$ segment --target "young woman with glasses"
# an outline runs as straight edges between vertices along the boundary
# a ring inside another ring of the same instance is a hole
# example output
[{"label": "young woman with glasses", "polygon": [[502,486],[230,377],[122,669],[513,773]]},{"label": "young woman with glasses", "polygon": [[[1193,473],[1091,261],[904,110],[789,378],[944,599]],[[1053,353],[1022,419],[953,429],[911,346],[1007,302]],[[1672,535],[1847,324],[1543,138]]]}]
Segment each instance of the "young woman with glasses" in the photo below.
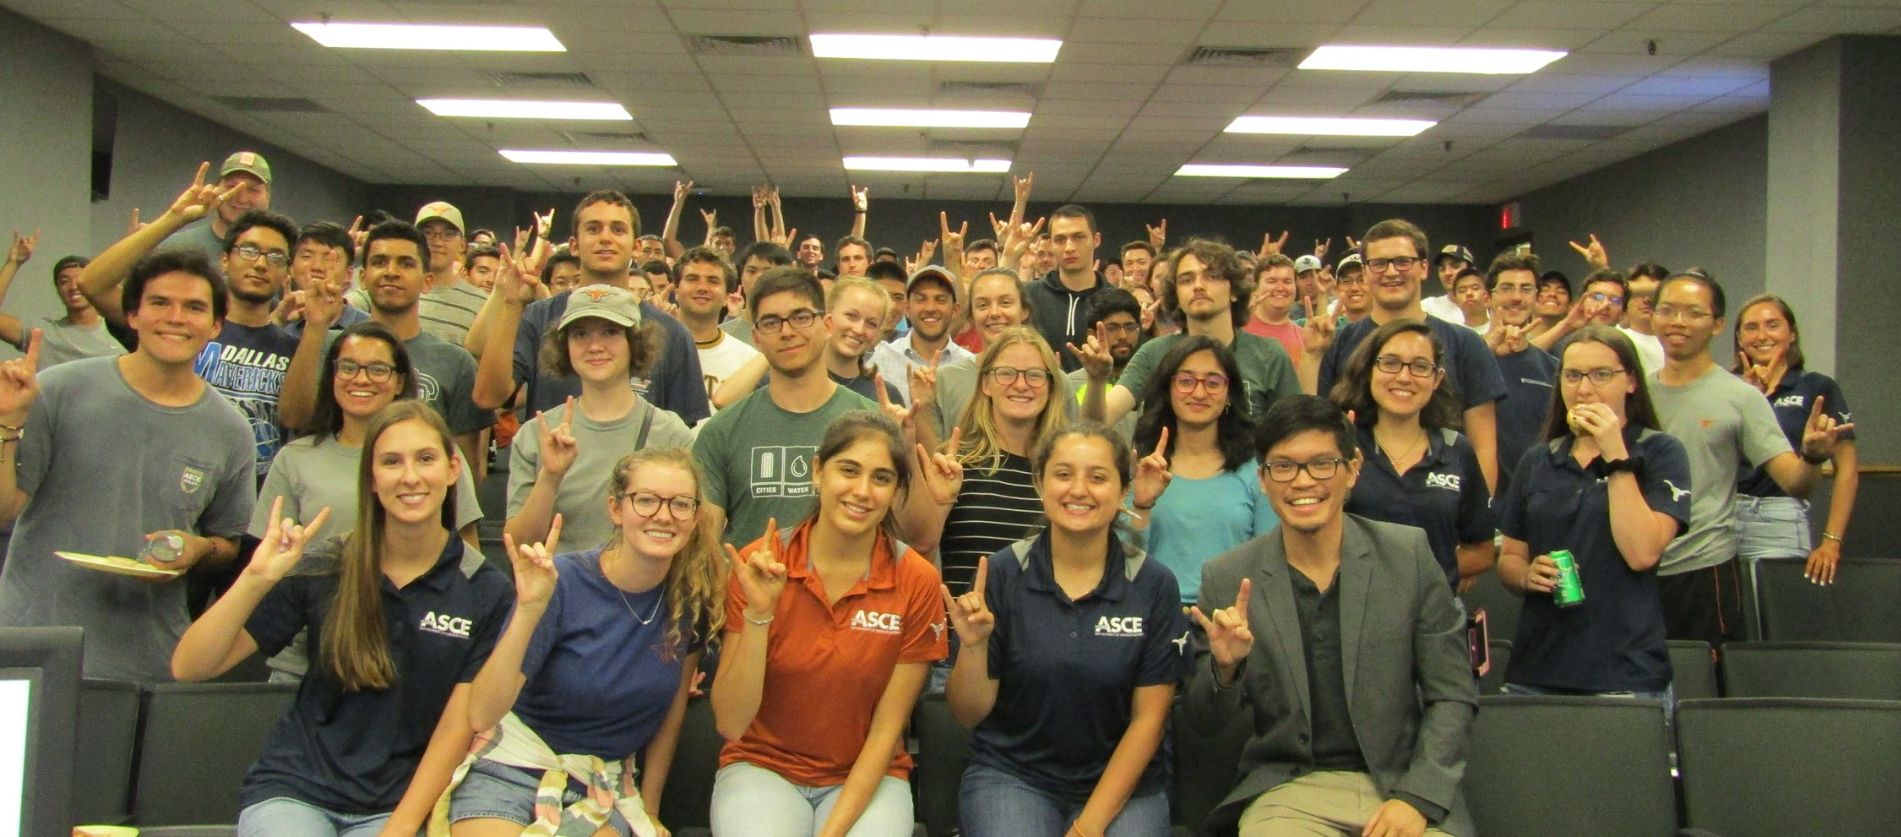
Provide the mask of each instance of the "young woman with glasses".
[{"label": "young woman with glasses", "polygon": [[[726,572],[717,534],[700,513],[700,480],[689,453],[681,448],[652,448],[622,457],[613,467],[603,502],[615,534],[603,547],[556,555],[544,544],[509,544],[517,591],[513,616],[470,690],[468,716],[478,741],[452,784],[448,816],[454,837],[514,837],[531,825],[557,833],[646,835],[662,833],[656,816],[682,725],[691,684],[706,644],[724,626]],[[558,795],[559,805],[537,804],[539,788]],[[557,516],[551,541],[562,526]]]},{"label": "young woman with glasses", "polygon": [[1254,426],[1243,408],[1236,406],[1242,384],[1238,364],[1227,347],[1207,336],[1190,336],[1178,341],[1162,359],[1140,399],[1148,408],[1137,422],[1134,449],[1161,457],[1156,479],[1134,481],[1132,501],[1136,528],[1146,528],[1149,555],[1175,574],[1183,603],[1192,603],[1200,585],[1201,563],[1270,530],[1279,522],[1261,488],[1257,462],[1252,452]]},{"label": "young woman with glasses", "polygon": [[1429,326],[1418,320],[1398,319],[1377,328],[1351,355],[1329,397],[1353,416],[1365,460],[1345,511],[1381,521],[1415,526],[1424,530],[1450,585],[1458,589],[1463,581],[1490,570],[1494,562],[1494,526],[1489,493],[1473,446],[1457,429],[1461,418],[1459,400],[1446,379],[1440,344]]}]

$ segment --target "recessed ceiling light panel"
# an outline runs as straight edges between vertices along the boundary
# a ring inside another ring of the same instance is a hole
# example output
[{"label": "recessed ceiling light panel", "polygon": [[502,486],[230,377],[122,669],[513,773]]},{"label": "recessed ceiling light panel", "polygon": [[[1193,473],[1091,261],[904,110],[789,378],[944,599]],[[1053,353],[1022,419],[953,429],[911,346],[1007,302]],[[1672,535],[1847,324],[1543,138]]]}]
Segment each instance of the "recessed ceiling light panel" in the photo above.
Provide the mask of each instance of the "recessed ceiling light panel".
[{"label": "recessed ceiling light panel", "polygon": [[1053,63],[1063,43],[1054,39],[928,35],[813,34],[809,37],[815,57],[896,60],[953,61],[1007,63]]},{"label": "recessed ceiling light panel", "polygon": [[1330,179],[1346,172],[1347,168],[1324,166],[1229,164],[1183,164],[1174,176],[1246,178],[1305,179]]},{"label": "recessed ceiling light panel", "polygon": [[1010,168],[1010,160],[951,158],[857,156],[848,156],[842,159],[844,167],[849,170],[864,171],[926,172],[941,173],[1007,173]]},{"label": "recessed ceiling light panel", "polygon": [[1428,120],[1345,117],[1341,118],[1327,117],[1243,116],[1237,118],[1224,130],[1228,133],[1340,136],[1401,137],[1414,136],[1433,126],[1436,122]]},{"label": "recessed ceiling light panel", "polygon": [[622,105],[612,102],[545,101],[521,100],[432,98],[417,100],[419,104],[438,116],[457,117],[625,121],[633,118]]},{"label": "recessed ceiling light panel", "polygon": [[303,21],[290,24],[323,46],[337,48],[486,51],[565,52],[565,47],[546,27]]},{"label": "recessed ceiling light panel", "polygon": [[844,108],[832,108],[830,112],[832,124],[838,126],[972,128],[1024,129],[1032,116],[1029,112],[931,109]]},{"label": "recessed ceiling light panel", "polygon": [[501,149],[500,154],[515,163],[549,165],[635,166],[672,167],[677,165],[676,160],[667,153],[615,151]]},{"label": "recessed ceiling light panel", "polygon": [[1565,56],[1566,52],[1549,50],[1451,47],[1326,45],[1320,47],[1298,65],[1300,70],[1329,70],[1440,73],[1503,74],[1530,74]]}]

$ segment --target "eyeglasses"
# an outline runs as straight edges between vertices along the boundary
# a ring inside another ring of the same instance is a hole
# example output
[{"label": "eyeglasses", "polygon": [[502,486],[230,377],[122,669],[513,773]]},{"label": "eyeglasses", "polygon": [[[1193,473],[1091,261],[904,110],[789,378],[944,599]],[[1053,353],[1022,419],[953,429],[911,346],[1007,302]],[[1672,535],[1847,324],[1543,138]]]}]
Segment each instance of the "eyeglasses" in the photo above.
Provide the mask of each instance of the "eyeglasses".
[{"label": "eyeglasses", "polygon": [[825,312],[802,309],[786,317],[771,315],[758,318],[754,325],[754,331],[769,334],[779,333],[788,322],[797,331],[809,330],[817,320]]},{"label": "eyeglasses", "polygon": [[1622,368],[1600,368],[1587,371],[1568,368],[1561,370],[1561,379],[1567,385],[1574,386],[1581,382],[1587,376],[1595,386],[1604,386],[1609,384],[1619,375],[1627,371]]},{"label": "eyeglasses", "polygon": [[463,238],[463,233],[451,227],[425,230],[421,231],[425,239],[431,241],[453,241]]},{"label": "eyeglasses", "polygon": [[1141,328],[1140,322],[1120,323],[1122,324],[1104,322],[1100,325],[1107,333],[1112,335],[1119,334],[1138,334]]},{"label": "eyeglasses", "polygon": [[1354,285],[1363,284],[1365,279],[1363,272],[1356,272],[1349,274],[1342,274],[1337,276],[1335,281],[1337,285]]},{"label": "eyeglasses", "polygon": [[341,359],[336,362],[335,371],[337,377],[343,379],[351,379],[356,377],[360,371],[367,373],[369,380],[373,382],[384,382],[390,379],[395,370],[393,365],[381,362],[361,363],[353,360]]},{"label": "eyeglasses", "polygon": [[643,517],[654,517],[663,505],[667,508],[671,516],[676,519],[683,519],[691,517],[697,512],[700,502],[697,498],[683,495],[670,497],[663,497],[654,493],[645,491],[634,491],[622,495],[622,499],[628,502],[636,515]]},{"label": "eyeglasses", "polygon": [[1336,457],[1324,457],[1305,462],[1296,462],[1288,460],[1274,460],[1267,463],[1266,467],[1268,476],[1272,481],[1285,483],[1294,481],[1300,471],[1305,470],[1309,476],[1318,481],[1322,481],[1333,478],[1342,466],[1348,463],[1347,459]]},{"label": "eyeglasses", "polygon": [[1413,377],[1422,378],[1429,378],[1439,371],[1439,366],[1428,359],[1419,358],[1409,361],[1405,361],[1394,355],[1379,355],[1375,360],[1375,367],[1380,371],[1391,374],[1398,374],[1403,369],[1408,371]]},{"label": "eyeglasses", "polygon": [[1399,257],[1397,258],[1378,258],[1365,260],[1364,265],[1366,271],[1376,273],[1383,272],[1389,268],[1402,272],[1409,271],[1426,260],[1416,257]]},{"label": "eyeglasses", "polygon": [[1699,321],[1711,317],[1711,311],[1699,308],[1681,308],[1671,305],[1656,305],[1653,314],[1654,319],[1666,321],[1679,320],[1689,322]]},{"label": "eyeglasses", "polygon": [[1586,295],[1586,298],[1601,303],[1607,303],[1611,305],[1621,305],[1625,299],[1623,296],[1606,294],[1601,292],[1593,292]]},{"label": "eyeglasses", "polygon": [[1176,392],[1186,395],[1192,393],[1199,386],[1204,388],[1211,395],[1218,395],[1226,391],[1229,381],[1225,375],[1219,374],[1211,374],[1204,376],[1199,376],[1189,373],[1178,373],[1172,377],[1172,385]]},{"label": "eyeglasses", "polygon": [[290,256],[283,251],[273,250],[268,252],[252,244],[244,244],[233,247],[232,252],[248,261],[255,261],[262,257],[271,265],[275,267],[283,267],[289,263]]},{"label": "eyeglasses", "polygon": [[1012,386],[1021,378],[1030,388],[1040,388],[1048,384],[1050,376],[1047,370],[1040,368],[1026,368],[1022,369],[1008,366],[999,366],[989,369],[986,373],[1000,386]]}]

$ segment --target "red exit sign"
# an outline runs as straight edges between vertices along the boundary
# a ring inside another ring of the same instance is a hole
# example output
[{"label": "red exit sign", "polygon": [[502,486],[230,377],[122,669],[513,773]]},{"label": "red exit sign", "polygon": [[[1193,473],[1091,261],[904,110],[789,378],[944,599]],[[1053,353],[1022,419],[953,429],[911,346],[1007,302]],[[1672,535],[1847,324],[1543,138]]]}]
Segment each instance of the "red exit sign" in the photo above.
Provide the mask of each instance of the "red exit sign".
[{"label": "red exit sign", "polygon": [[1498,212],[1498,223],[1500,231],[1507,231],[1519,228],[1523,222],[1521,205],[1518,201],[1500,205]]}]

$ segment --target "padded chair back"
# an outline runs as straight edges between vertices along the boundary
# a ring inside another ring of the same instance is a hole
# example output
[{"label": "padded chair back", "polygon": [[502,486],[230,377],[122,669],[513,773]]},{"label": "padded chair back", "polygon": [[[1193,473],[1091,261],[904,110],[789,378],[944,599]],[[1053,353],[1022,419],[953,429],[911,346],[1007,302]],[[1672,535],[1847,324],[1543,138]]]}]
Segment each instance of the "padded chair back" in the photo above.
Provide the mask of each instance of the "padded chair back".
[{"label": "padded chair back", "polygon": [[[1668,640],[1668,651],[1673,673],[1673,683],[1677,700],[1715,698],[1720,696],[1714,661],[1710,644],[1699,640]],[[1729,643],[1726,648],[1734,647],[1735,643]]]},{"label": "padded chair back", "polygon": [[1668,737],[1661,703],[1626,699],[1558,696],[1482,696],[1466,750],[1466,770],[1461,786],[1480,835],[1667,837],[1676,831],[1675,799],[1668,758]]},{"label": "padded chair back", "polygon": [[1770,698],[1681,701],[1676,714],[1679,761],[1689,826],[1730,837],[1893,834],[1901,811],[1901,702]]},{"label": "padded chair back", "polygon": [[1491,664],[1489,671],[1477,680],[1477,690],[1479,695],[1497,695],[1503,692],[1505,681],[1505,673],[1511,658],[1512,644],[1509,640],[1494,638],[1489,642],[1489,653]]},{"label": "padded chair back", "polygon": [[661,802],[660,821],[677,835],[684,828],[705,828],[709,826],[711,796],[714,777],[717,772],[719,753],[725,742],[717,730],[710,702],[704,698],[690,698]]},{"label": "padded chair back", "polygon": [[1172,714],[1172,785],[1170,794],[1176,831],[1201,837],[1212,834],[1203,827],[1207,817],[1235,787],[1239,782],[1238,766],[1245,744],[1253,734],[1251,712],[1245,708],[1229,721],[1226,728],[1212,738],[1197,734],[1191,725],[1184,722],[1179,699]]},{"label": "padded chair back", "polygon": [[959,797],[961,778],[968,759],[970,733],[954,719],[944,694],[921,697],[914,716],[913,729],[918,741],[918,752],[913,776],[917,798],[917,815],[930,837],[948,837],[957,833],[960,826]]},{"label": "padded chair back", "polygon": [[75,822],[81,824],[124,824],[130,819],[134,758],[137,743],[141,695],[139,685],[130,682],[89,679],[80,682],[77,722],[81,731],[76,743],[76,763],[82,766],[87,779],[87,792],[74,795],[73,802]]},{"label": "padded chair back", "polygon": [[132,812],[134,822],[140,826],[234,824],[239,813],[238,792],[242,779],[261,751],[264,740],[293,703],[295,684],[247,683],[170,683],[154,685],[144,694]]},{"label": "padded chair back", "polygon": [[1727,643],[1724,653],[1725,694],[1731,697],[1805,697],[1901,701],[1901,644],[1816,642]]},{"label": "padded chair back", "polygon": [[1516,628],[1522,606],[1522,599],[1504,588],[1497,572],[1493,571],[1476,576],[1472,588],[1460,595],[1468,614],[1475,613],[1475,608],[1482,607],[1486,610],[1490,638],[1509,641],[1516,639]]},{"label": "padded chair back", "polygon": [[1901,599],[1901,559],[1845,559],[1839,563],[1837,583],[1818,587],[1802,576],[1804,561],[1760,561],[1757,570],[1758,596],[1765,641],[1821,641],[1901,643]]}]

